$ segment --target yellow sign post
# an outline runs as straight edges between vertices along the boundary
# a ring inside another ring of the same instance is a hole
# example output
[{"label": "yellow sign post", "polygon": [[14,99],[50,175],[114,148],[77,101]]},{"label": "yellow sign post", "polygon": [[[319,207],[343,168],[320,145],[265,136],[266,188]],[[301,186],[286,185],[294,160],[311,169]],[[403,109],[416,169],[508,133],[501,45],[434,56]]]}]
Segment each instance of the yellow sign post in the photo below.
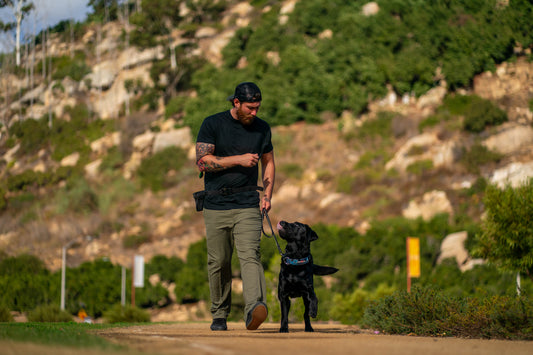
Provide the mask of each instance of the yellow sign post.
[{"label": "yellow sign post", "polygon": [[407,291],[410,292],[411,286],[411,278],[416,277],[420,277],[420,249],[419,238],[412,237],[408,237],[406,245],[407,247]]}]

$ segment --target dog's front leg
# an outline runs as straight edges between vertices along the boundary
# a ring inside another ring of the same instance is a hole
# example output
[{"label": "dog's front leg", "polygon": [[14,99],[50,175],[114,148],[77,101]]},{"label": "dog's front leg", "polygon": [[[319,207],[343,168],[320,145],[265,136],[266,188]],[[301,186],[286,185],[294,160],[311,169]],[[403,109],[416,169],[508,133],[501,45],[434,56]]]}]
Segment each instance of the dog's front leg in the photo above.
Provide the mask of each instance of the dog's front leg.
[{"label": "dog's front leg", "polygon": [[281,323],[279,332],[282,333],[287,333],[289,332],[288,323],[289,312],[291,304],[290,298],[288,296],[284,297],[278,295],[279,301],[280,301],[281,315]]},{"label": "dog's front leg", "polygon": [[309,296],[307,295],[303,297],[302,297],[305,309],[304,312],[304,318],[305,328],[305,332],[314,332],[314,330],[311,325],[310,317],[309,313],[310,307],[310,303],[311,301]]}]

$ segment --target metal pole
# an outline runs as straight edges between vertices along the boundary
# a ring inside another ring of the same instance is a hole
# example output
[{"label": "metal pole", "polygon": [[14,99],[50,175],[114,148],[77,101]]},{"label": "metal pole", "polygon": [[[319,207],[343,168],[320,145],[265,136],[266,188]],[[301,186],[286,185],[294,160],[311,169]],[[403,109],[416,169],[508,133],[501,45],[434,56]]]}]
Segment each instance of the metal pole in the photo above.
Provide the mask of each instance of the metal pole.
[{"label": "metal pole", "polygon": [[64,245],[62,249],[62,259],[61,280],[61,296],[60,309],[63,310],[65,309],[65,284],[66,264],[66,253],[67,245]]},{"label": "metal pole", "polygon": [[121,288],[121,305],[124,306],[125,306],[126,302],[126,269],[123,265],[122,267],[122,271]]}]

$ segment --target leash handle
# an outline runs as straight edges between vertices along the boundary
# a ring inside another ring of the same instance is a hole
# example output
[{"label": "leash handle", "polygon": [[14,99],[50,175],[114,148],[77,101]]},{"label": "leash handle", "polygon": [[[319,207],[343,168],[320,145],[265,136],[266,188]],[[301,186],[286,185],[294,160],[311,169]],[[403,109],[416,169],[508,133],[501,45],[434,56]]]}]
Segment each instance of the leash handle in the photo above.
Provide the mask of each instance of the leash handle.
[{"label": "leash handle", "polygon": [[[276,236],[273,229],[270,219],[266,210],[267,209],[263,209],[262,212],[262,232],[267,238],[271,238],[273,236],[277,246],[279,252],[282,257],[284,256],[284,255],[281,249]],[[265,216],[270,227],[272,234],[273,235],[268,235],[264,230],[263,225],[263,221]]]}]

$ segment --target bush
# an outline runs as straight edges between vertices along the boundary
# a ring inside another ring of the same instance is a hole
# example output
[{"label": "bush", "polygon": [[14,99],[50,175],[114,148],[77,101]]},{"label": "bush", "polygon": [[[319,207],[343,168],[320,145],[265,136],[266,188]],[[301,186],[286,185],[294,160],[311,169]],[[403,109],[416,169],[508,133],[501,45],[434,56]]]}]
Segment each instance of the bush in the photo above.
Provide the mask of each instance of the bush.
[{"label": "bush", "polygon": [[477,143],[472,146],[469,150],[464,149],[460,161],[467,170],[468,171],[475,174],[479,174],[480,170],[480,166],[493,162],[498,162],[502,159],[502,155],[498,153],[490,151],[490,150],[481,144]]},{"label": "bush", "polygon": [[146,322],[150,322],[150,315],[148,312],[133,306],[124,306],[117,304],[105,312],[103,316],[107,323],[129,323]]},{"label": "bush", "polygon": [[371,300],[375,300],[381,297],[388,296],[394,292],[394,288],[386,286],[383,284],[378,287],[374,293],[357,288],[350,294],[346,295],[336,294],[334,298],[334,305],[331,311],[332,318],[339,321],[344,324],[359,324],[363,317],[366,308]]},{"label": "bush", "polygon": [[428,336],[456,336],[478,338],[520,339],[528,340],[533,339],[533,300],[526,297],[519,298],[502,296],[453,298],[449,297],[434,289],[414,287],[411,292],[399,291],[390,296],[372,302],[365,312],[362,325],[371,328],[392,334],[412,334]]},{"label": "bush", "polygon": [[154,192],[162,190],[175,184],[178,178],[176,174],[169,174],[170,171],[177,172],[181,169],[187,160],[186,152],[182,149],[178,147],[169,147],[143,160],[137,171],[138,176],[142,187],[149,188]]},{"label": "bush", "polygon": [[146,273],[149,275],[158,274],[162,281],[172,282],[176,282],[176,277],[178,273],[186,264],[179,258],[175,256],[168,257],[164,255],[155,255],[146,266]]},{"label": "bush", "polygon": [[476,96],[472,96],[472,101],[465,111],[464,126],[465,131],[476,133],[482,132],[487,126],[499,125],[508,120],[506,112],[499,108],[491,102],[480,98]]},{"label": "bush", "polygon": [[10,311],[6,306],[2,305],[0,305],[0,322],[13,322],[14,320],[14,319]]},{"label": "bush", "polygon": [[56,305],[44,305],[40,306],[29,312],[27,317],[29,322],[69,322],[73,321],[72,316],[64,310],[60,310],[60,307]]},{"label": "bush", "polygon": [[85,62],[85,57],[82,51],[77,51],[72,59],[69,55],[65,55],[57,58],[53,58],[53,67],[55,70],[51,78],[55,80],[60,80],[68,76],[69,77],[78,82],[82,80],[85,75],[91,72],[90,68]]}]

